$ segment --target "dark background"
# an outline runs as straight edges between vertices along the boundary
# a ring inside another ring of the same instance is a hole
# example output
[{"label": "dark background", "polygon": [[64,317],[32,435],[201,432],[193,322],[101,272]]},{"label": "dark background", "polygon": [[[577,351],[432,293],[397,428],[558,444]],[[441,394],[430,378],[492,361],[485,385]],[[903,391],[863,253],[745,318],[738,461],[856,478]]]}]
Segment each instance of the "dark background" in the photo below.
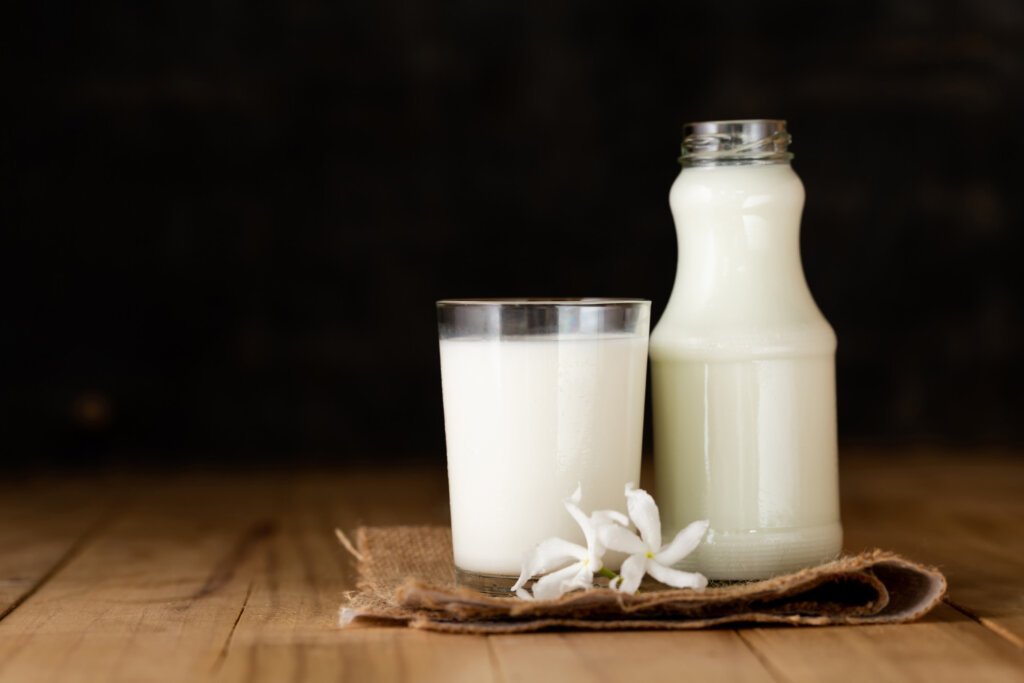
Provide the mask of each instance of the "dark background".
[{"label": "dark background", "polygon": [[1020,444],[1024,435],[1021,244],[1024,89],[1024,4],[1003,0],[953,2],[718,3],[468,2],[227,2],[30,4],[15,12],[4,29],[3,231],[14,243],[4,250],[1,410],[5,432],[2,459],[28,467],[103,467],[128,463],[249,465],[444,456],[433,301],[444,296],[609,295],[650,297],[658,316],[673,283],[677,247],[667,203],[684,120],[783,116],[794,135],[795,166],[808,191],[801,246],[810,288],[837,332],[840,427],[843,439]]}]

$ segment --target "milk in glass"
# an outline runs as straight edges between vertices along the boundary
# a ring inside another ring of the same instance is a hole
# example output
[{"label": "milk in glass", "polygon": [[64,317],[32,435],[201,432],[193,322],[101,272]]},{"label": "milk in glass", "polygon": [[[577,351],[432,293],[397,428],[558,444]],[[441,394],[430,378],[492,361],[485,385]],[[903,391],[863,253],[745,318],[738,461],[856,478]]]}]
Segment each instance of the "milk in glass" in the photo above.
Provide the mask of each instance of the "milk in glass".
[{"label": "milk in glass", "polygon": [[460,572],[518,577],[525,552],[544,539],[556,536],[584,544],[582,533],[562,504],[581,484],[584,510],[607,509],[625,510],[624,487],[627,482],[639,482],[647,351],[647,317],[632,333],[587,330],[533,334],[471,335],[440,339],[440,347],[454,558]]}]

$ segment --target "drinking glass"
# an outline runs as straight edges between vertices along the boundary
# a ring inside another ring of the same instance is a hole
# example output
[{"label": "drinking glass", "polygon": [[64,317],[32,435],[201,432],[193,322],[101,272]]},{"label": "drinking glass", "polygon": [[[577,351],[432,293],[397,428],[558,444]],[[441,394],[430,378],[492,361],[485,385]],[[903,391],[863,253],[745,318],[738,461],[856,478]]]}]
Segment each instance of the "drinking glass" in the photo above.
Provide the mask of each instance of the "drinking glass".
[{"label": "drinking glass", "polygon": [[524,555],[542,540],[555,536],[583,544],[582,533],[562,503],[581,486],[583,510],[606,509],[625,511],[624,487],[628,482],[639,483],[650,312],[649,300],[612,298],[524,299],[452,299],[437,302],[454,560],[459,583],[484,592],[505,595],[520,573]]}]

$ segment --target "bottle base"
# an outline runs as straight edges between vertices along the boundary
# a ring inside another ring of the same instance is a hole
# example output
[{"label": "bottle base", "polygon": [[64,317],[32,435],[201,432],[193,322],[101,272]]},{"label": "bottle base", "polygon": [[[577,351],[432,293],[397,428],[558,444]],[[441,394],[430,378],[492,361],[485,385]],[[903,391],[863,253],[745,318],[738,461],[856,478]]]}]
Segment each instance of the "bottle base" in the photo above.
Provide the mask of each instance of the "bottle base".
[{"label": "bottle base", "polygon": [[842,550],[842,530],[839,522],[827,525],[784,529],[709,530],[705,542],[679,565],[680,569],[700,572],[712,581],[746,581],[764,579],[796,571],[835,559]]}]

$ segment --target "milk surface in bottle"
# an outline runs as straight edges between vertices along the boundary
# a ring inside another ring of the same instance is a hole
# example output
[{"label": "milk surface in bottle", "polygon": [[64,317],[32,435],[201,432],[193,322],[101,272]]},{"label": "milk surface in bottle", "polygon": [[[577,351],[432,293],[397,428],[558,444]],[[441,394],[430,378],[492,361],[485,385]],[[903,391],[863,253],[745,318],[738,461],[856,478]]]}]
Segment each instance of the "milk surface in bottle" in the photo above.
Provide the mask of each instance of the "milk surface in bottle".
[{"label": "milk surface in bottle", "polygon": [[693,520],[709,519],[710,527],[704,543],[680,566],[701,571],[711,579],[738,580],[763,578],[829,560],[839,553],[843,537],[839,520],[834,365],[835,335],[813,300],[804,277],[799,253],[799,230],[805,188],[791,166],[785,121],[752,120],[696,123],[685,126],[681,172],[670,191],[670,204],[678,235],[679,259],[676,282],[666,309],[650,340],[657,496],[667,537]]}]

